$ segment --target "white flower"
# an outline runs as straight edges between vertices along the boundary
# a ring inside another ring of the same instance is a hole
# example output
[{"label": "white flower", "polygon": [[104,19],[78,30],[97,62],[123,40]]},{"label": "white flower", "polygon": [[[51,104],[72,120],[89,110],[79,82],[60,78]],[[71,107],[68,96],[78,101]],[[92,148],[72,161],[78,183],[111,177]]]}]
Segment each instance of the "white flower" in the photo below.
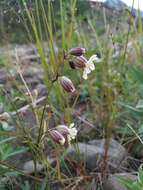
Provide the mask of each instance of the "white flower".
[{"label": "white flower", "polygon": [[[74,123],[72,123],[68,126],[64,125],[59,125],[55,128],[54,132],[56,129],[57,132],[61,134],[61,135],[67,139],[69,145],[71,141],[75,139],[77,134],[77,129],[74,127]],[[65,143],[64,141],[63,143]],[[57,137],[56,138],[57,140]],[[58,140],[59,142],[59,139]]]},{"label": "white flower", "polygon": [[89,77],[87,76],[91,71],[95,70],[95,66],[93,62],[93,61],[100,62],[101,60],[96,56],[98,55],[92,55],[89,60],[85,63],[85,67],[83,73],[83,77],[85,80]]},{"label": "white flower", "polygon": [[70,141],[75,139],[77,134],[77,130],[74,126],[74,123],[71,123],[68,129],[69,130],[69,134],[67,136],[69,144],[70,142]]}]

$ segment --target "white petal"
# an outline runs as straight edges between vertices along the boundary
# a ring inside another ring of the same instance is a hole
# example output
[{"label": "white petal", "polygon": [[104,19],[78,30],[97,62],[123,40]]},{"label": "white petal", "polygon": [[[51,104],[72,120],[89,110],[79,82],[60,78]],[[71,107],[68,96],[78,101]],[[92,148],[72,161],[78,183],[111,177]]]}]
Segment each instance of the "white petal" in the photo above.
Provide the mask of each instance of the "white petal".
[{"label": "white petal", "polygon": [[86,80],[88,77],[87,78],[87,73],[85,69],[84,68],[83,74],[83,78]]},{"label": "white petal", "polygon": [[90,63],[89,66],[90,70],[93,70],[91,71],[95,70],[95,66],[94,63]]},{"label": "white petal", "polygon": [[91,71],[90,66],[89,64],[86,64],[86,66],[84,70],[88,75]]},{"label": "white petal", "polygon": [[70,123],[69,130],[69,135],[68,133],[67,137],[69,144],[71,140],[75,139],[77,134],[77,130],[74,126],[74,123],[72,123],[71,125]]},{"label": "white petal", "polygon": [[59,140],[59,143],[62,145],[66,144],[65,143],[65,138],[61,138],[63,139]]},{"label": "white petal", "polygon": [[72,128],[71,130],[70,128],[70,134],[69,135],[71,139],[75,139],[77,134],[77,129],[76,128]]},{"label": "white petal", "polygon": [[97,55],[92,55],[89,60],[89,62],[95,61],[99,59],[98,58]]},{"label": "white petal", "polygon": [[74,127],[74,123],[71,123],[69,126],[69,128],[73,128]]}]

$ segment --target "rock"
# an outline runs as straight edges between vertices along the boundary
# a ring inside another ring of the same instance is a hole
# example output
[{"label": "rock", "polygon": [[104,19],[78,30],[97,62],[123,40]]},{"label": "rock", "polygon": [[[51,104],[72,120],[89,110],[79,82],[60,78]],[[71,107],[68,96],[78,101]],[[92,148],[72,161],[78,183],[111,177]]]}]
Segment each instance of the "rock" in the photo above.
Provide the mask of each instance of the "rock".
[{"label": "rock", "polygon": [[43,97],[41,96],[46,96],[47,94],[47,89],[45,85],[43,84],[38,84],[35,88],[38,92],[38,98]]},{"label": "rock", "polygon": [[[43,72],[41,66],[35,63],[35,65],[34,66],[29,64],[30,65],[25,65],[22,67],[23,71],[22,73],[26,83],[28,84],[26,85],[33,87],[31,88],[35,88],[35,86],[41,83],[42,83],[43,76]],[[20,77],[18,74],[17,80],[20,81],[21,81]]]},{"label": "rock", "polygon": [[[108,152],[109,160],[109,165],[113,168],[111,169],[115,168],[115,170],[117,166],[119,167],[125,165],[126,165],[126,159],[125,159],[127,155],[127,152],[125,148],[115,140],[113,138],[112,140],[111,138],[110,145]],[[94,145],[98,147],[103,150],[103,154],[104,152],[104,147],[105,139],[100,140],[100,139],[98,140],[93,140],[88,142],[89,144]]]},{"label": "rock", "polygon": [[[23,168],[25,173],[33,173],[34,171],[34,164],[33,160],[31,160],[25,163]],[[38,172],[42,170],[43,169],[43,165],[37,162],[36,166],[37,164],[37,170]]]},{"label": "rock", "polygon": [[34,88],[35,86],[42,82],[42,80],[38,78],[33,76],[34,77],[27,77],[25,78],[26,84]]},{"label": "rock", "polygon": [[104,6],[112,10],[116,11],[120,11],[124,10],[127,6],[122,0],[107,0],[104,2]]},{"label": "rock", "polygon": [[[34,171],[34,164],[33,160],[29,160],[31,161],[27,161],[24,165],[23,168],[25,173],[33,173]],[[43,170],[44,167],[45,166],[37,162],[37,172],[39,172]],[[55,160],[52,158],[47,157],[48,162],[51,166],[54,162],[55,164]]]},{"label": "rock", "polygon": [[38,62],[39,64],[40,60],[38,59],[40,59],[39,55],[25,55],[25,56],[21,58],[21,64],[29,63],[34,62]]},{"label": "rock", "polygon": [[[78,143],[77,147],[79,148],[79,153],[79,157],[77,152],[75,149],[75,147],[71,145],[67,150],[66,154],[67,158],[71,159],[79,161],[77,160],[80,156],[80,160],[86,163],[86,167],[89,171],[93,171],[95,168],[99,168],[101,161],[103,161],[104,151],[104,139],[100,140],[96,140],[90,141],[86,144],[87,143]],[[115,140],[111,140],[110,146],[108,154],[108,159],[109,167],[111,171],[115,170],[115,169],[119,171],[120,167],[121,167],[126,164],[122,161],[126,158],[127,154],[126,149],[116,141]]]},{"label": "rock", "polygon": [[[83,143],[78,143],[77,147],[79,147],[80,157],[80,159],[83,159],[81,160],[86,162],[86,166],[89,170],[93,170],[97,165],[97,161],[99,157],[102,153],[102,150],[99,148],[92,145],[87,144]],[[67,155],[70,159],[77,160],[78,156],[78,153],[76,153],[75,147],[71,146],[67,149]]]},{"label": "rock", "polygon": [[104,186],[104,190],[128,190],[125,186],[124,188],[124,184],[123,186],[118,180],[117,177],[124,176],[122,177],[128,178],[134,180],[136,180],[136,176],[129,173],[120,173],[118,174],[110,175],[106,182],[105,182]]},{"label": "rock", "polygon": [[29,128],[36,126],[37,122],[36,124],[36,118],[34,112],[33,112],[30,110],[26,110],[22,112],[18,115],[22,118],[21,119],[28,129]]}]

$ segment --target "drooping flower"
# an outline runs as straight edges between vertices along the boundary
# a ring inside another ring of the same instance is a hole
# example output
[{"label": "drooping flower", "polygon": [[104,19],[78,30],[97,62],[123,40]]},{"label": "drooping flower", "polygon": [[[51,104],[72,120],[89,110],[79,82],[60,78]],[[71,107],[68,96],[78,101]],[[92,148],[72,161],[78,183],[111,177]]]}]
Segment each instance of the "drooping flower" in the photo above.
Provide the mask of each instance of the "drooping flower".
[{"label": "drooping flower", "polygon": [[94,70],[95,70],[95,66],[93,62],[93,61],[100,62],[101,60],[96,56],[98,55],[92,55],[89,60],[85,63],[85,65],[83,73],[83,78],[86,80],[88,78],[88,74],[92,73],[90,72]]},{"label": "drooping flower", "polygon": [[65,143],[65,139],[61,133],[56,130],[53,129],[49,131],[50,137],[51,135],[52,140],[59,144],[64,145]]},{"label": "drooping flower", "polygon": [[60,83],[64,90],[68,92],[72,92],[72,94],[75,90],[75,88],[71,80],[65,76],[62,76],[60,80]]},{"label": "drooping flower", "polygon": [[77,47],[70,49],[68,53],[71,55],[78,56],[80,56],[84,54],[85,52],[85,48]]},{"label": "drooping flower", "polygon": [[58,125],[56,128],[57,131],[62,134],[65,138],[66,139],[67,139],[69,145],[72,139],[73,141],[75,139],[77,134],[77,130],[74,126],[74,123],[72,123],[68,126],[64,125]]}]

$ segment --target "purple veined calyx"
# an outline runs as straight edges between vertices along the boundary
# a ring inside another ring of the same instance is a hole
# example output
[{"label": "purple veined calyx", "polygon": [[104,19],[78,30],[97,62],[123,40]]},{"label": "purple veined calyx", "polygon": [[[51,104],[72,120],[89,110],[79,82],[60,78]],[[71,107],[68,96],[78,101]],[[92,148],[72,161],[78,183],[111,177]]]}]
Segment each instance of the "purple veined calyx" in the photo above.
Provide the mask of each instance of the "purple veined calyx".
[{"label": "purple veined calyx", "polygon": [[49,134],[53,141],[59,144],[64,145],[65,143],[65,139],[63,135],[59,132],[56,130],[53,129],[49,131]]},{"label": "purple veined calyx", "polygon": [[60,79],[60,83],[63,88],[65,91],[70,93],[71,91],[71,93],[75,92],[76,89],[75,88],[72,81],[67,77],[66,76],[62,76]]},{"label": "purple veined calyx", "polygon": [[70,49],[68,53],[69,54],[75,56],[80,56],[82,55],[86,52],[85,48],[77,47]]},{"label": "purple veined calyx", "polygon": [[86,66],[87,60],[85,57],[81,56],[77,57],[73,60],[71,61],[69,61],[69,63],[71,67],[71,68],[76,69],[84,68]]}]

